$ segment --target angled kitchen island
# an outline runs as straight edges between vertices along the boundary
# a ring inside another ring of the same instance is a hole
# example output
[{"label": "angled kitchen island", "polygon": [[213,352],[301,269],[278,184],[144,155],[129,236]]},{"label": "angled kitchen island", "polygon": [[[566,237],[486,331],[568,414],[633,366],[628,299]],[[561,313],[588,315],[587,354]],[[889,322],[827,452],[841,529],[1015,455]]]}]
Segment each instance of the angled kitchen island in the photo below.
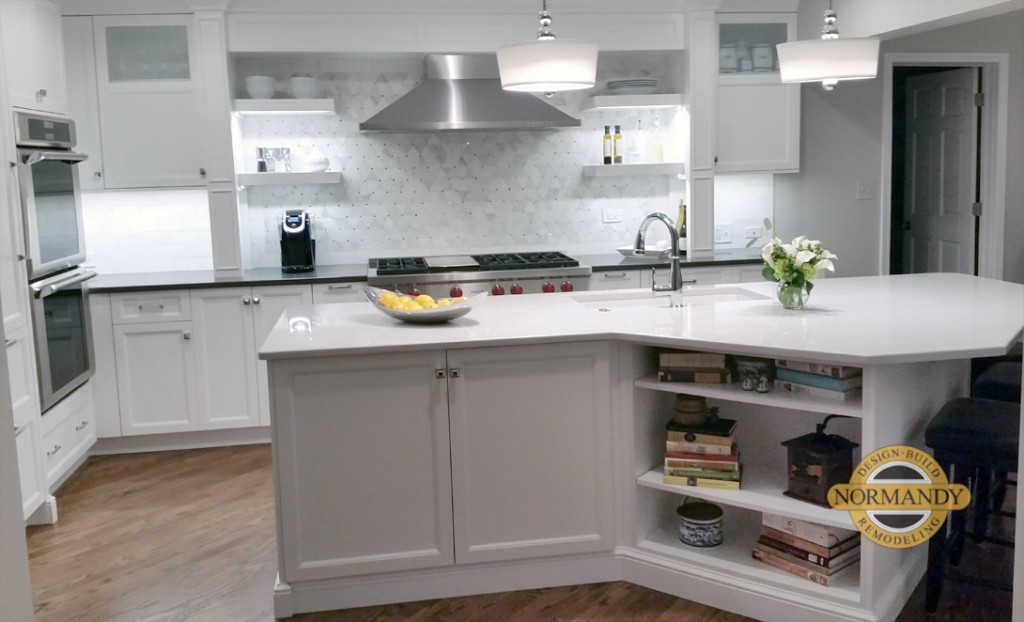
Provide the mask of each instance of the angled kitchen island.
[{"label": "angled kitchen island", "polygon": [[[849,514],[786,497],[786,453],[780,442],[808,432],[828,414],[846,415],[829,428],[860,444],[862,455],[893,443],[923,447],[923,427],[947,399],[968,393],[970,357],[1004,354],[1024,329],[1024,286],[952,273],[822,280],[804,311],[785,311],[774,298],[774,283],[745,284],[686,290],[682,309],[641,290],[483,298],[468,315],[443,325],[404,325],[362,302],[289,308],[259,351],[270,370],[279,563],[275,615],[568,584],[625,580],[756,618],[772,620],[887,620],[896,617],[924,572],[925,548],[887,550],[862,538],[861,562],[838,573],[827,587],[776,570],[750,558],[763,511],[851,529]],[[763,394],[741,390],[739,386],[658,382],[656,353],[664,347],[863,366],[863,392],[860,400],[839,402],[775,391]],[[665,485],[661,478],[665,426],[678,393],[701,395],[737,422],[736,442],[743,455],[744,473],[740,491]],[[675,508],[688,494],[723,506],[725,543],[710,549],[691,548],[678,542]]]}]

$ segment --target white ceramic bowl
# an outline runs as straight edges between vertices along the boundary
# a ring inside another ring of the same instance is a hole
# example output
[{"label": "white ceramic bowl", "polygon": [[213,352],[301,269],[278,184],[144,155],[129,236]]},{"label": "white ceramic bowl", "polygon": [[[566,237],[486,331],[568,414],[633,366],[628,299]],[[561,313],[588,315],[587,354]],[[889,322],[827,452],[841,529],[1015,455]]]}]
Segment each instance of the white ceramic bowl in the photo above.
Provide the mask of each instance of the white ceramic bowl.
[{"label": "white ceramic bowl", "polygon": [[245,78],[246,90],[250,97],[256,99],[272,99],[275,92],[275,86],[273,77],[267,76],[249,76]]},{"label": "white ceramic bowl", "polygon": [[471,310],[475,299],[486,295],[486,291],[460,302],[454,303],[448,306],[416,311],[402,311],[383,306],[379,301],[380,295],[388,290],[367,286],[364,291],[367,298],[376,309],[389,316],[410,323],[442,323],[468,314]]},{"label": "white ceramic bowl", "polygon": [[313,99],[318,97],[319,93],[319,85],[316,78],[299,76],[295,76],[290,79],[291,89],[293,96],[298,99]]}]

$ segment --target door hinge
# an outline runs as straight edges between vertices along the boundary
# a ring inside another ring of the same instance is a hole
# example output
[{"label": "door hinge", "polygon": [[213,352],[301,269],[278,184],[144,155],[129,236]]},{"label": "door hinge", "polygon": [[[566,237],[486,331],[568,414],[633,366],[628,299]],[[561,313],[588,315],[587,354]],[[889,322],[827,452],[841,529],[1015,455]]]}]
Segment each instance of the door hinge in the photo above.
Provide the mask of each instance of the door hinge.
[{"label": "door hinge", "polygon": [[984,93],[979,92],[974,94],[974,105],[977,107],[983,107],[985,102],[985,98]]},{"label": "door hinge", "polygon": [[971,211],[973,216],[978,217],[982,215],[982,202],[974,202],[971,206]]}]

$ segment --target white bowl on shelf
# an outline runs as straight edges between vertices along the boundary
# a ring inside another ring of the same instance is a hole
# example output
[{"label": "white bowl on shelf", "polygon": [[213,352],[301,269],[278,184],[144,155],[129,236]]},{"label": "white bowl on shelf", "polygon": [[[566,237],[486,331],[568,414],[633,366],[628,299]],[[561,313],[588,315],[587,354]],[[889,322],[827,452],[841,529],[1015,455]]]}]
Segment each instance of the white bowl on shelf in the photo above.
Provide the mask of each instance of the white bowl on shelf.
[{"label": "white bowl on shelf", "polygon": [[273,98],[275,91],[275,82],[273,77],[267,76],[249,76],[245,78],[246,90],[250,97],[256,99],[269,99]]},{"label": "white bowl on shelf", "polygon": [[295,76],[290,79],[291,90],[293,95],[296,99],[314,99],[318,97],[320,92],[319,84],[316,78],[305,76]]}]

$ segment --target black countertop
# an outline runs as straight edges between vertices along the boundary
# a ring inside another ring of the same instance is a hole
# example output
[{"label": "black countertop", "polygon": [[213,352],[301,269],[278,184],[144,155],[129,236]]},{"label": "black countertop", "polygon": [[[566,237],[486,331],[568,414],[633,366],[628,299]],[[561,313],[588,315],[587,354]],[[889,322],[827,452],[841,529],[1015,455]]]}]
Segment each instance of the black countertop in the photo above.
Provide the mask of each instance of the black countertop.
[{"label": "black countertop", "polygon": [[[212,270],[135,273],[101,274],[89,283],[90,291],[96,293],[112,293],[136,291],[220,287],[352,282],[366,281],[367,275],[367,263],[319,266],[312,272],[292,274],[282,273],[279,268],[263,268],[247,270],[239,277],[216,276]],[[667,267],[670,263],[666,259],[625,257],[618,253],[573,255],[581,264],[591,266],[595,272],[614,270],[637,270],[655,267]],[[684,265],[691,267],[757,263],[761,261],[759,248],[722,250],[683,258]]]}]

